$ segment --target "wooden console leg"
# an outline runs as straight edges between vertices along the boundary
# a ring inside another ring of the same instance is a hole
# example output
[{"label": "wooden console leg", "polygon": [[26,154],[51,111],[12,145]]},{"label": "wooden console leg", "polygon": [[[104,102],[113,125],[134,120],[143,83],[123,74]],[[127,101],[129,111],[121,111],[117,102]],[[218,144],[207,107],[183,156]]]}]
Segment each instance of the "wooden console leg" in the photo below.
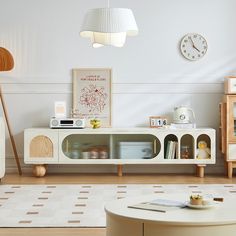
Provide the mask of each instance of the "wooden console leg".
[{"label": "wooden console leg", "polygon": [[41,177],[45,176],[46,172],[46,165],[42,164],[40,165],[34,165],[33,170],[33,175],[36,177]]},{"label": "wooden console leg", "polygon": [[197,165],[197,176],[201,178],[205,177],[204,176],[204,169],[206,165]]},{"label": "wooden console leg", "polygon": [[224,161],[224,167],[226,175],[228,175],[228,162],[226,161]]},{"label": "wooden console leg", "polygon": [[119,164],[117,167],[117,172],[119,177],[123,176],[122,168],[123,166]]},{"label": "wooden console leg", "polygon": [[227,165],[227,170],[228,178],[232,178],[233,172],[233,163],[232,162],[228,162]]}]

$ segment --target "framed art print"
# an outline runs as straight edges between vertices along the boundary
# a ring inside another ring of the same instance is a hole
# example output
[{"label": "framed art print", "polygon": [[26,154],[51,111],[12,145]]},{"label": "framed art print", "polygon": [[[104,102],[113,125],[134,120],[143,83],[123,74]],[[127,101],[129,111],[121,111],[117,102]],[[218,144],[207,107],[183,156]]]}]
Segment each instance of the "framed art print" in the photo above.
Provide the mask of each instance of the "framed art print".
[{"label": "framed art print", "polygon": [[112,77],[111,79],[112,70],[108,68],[83,68],[79,69],[72,69],[73,83],[73,111],[78,111],[82,117],[86,118],[87,127],[89,125],[89,121],[95,118],[101,120],[101,127],[111,127],[111,93]]}]

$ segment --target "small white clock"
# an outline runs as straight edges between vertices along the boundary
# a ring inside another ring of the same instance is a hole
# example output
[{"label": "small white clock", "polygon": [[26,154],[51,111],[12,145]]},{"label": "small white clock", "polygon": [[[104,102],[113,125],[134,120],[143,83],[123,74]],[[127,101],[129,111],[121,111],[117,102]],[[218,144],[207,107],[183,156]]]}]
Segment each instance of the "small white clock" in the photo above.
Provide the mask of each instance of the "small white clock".
[{"label": "small white clock", "polygon": [[182,38],[180,45],[180,49],[183,56],[187,59],[193,61],[197,60],[201,58],[206,54],[208,47],[206,39],[201,35],[196,33],[189,33]]}]

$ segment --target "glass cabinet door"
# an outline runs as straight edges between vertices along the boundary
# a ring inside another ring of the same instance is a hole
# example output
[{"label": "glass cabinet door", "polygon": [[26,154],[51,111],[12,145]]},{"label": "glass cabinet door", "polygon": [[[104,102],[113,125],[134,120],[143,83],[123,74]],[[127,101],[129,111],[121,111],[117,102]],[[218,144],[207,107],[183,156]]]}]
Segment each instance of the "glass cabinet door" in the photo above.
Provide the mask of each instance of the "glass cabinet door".
[{"label": "glass cabinet door", "polygon": [[111,137],[107,134],[71,134],[64,137],[61,148],[64,155],[70,159],[106,159],[110,158],[109,151],[109,137]]},{"label": "glass cabinet door", "polygon": [[67,160],[70,159],[127,159],[142,160],[155,158],[159,154],[161,149],[161,145],[160,141],[156,136],[149,134],[70,134],[68,135],[63,135],[62,137],[61,150],[64,156]]},{"label": "glass cabinet door", "polygon": [[161,148],[161,144],[159,139],[155,136],[150,134],[114,134],[112,135],[113,145],[113,158],[119,159],[140,160],[151,159],[157,157],[160,152]]},{"label": "glass cabinet door", "polygon": [[236,141],[236,96],[228,96],[228,98],[227,105],[228,103],[227,110],[228,116],[229,116],[227,120],[228,120],[228,124],[229,130],[228,129],[229,135],[229,141]]}]

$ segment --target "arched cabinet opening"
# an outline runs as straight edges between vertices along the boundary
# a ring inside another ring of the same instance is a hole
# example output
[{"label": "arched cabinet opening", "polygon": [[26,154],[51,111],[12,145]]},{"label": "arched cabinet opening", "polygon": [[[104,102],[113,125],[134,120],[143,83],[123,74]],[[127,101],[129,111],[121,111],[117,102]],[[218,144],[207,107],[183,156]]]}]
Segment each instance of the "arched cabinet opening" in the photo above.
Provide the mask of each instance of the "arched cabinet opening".
[{"label": "arched cabinet opening", "polygon": [[211,140],[209,136],[205,134],[202,134],[198,136],[196,144],[196,150],[197,150],[196,154],[196,158],[199,159],[210,159],[211,157]]},{"label": "arched cabinet opening", "polygon": [[186,134],[181,137],[180,146],[180,159],[194,159],[194,140],[193,136],[189,134]]},{"label": "arched cabinet opening", "polygon": [[177,136],[173,134],[170,134],[166,136],[164,140],[164,159],[178,159],[179,155],[178,150],[178,140]]}]

